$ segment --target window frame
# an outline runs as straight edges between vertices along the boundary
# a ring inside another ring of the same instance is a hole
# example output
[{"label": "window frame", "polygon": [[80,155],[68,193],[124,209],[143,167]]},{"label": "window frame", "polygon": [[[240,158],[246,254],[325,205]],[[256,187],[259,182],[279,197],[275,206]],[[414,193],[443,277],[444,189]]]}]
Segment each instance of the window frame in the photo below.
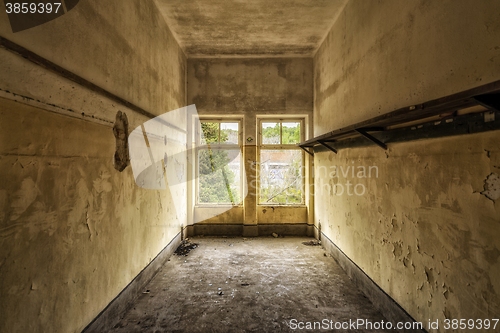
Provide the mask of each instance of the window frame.
[{"label": "window frame", "polygon": [[[258,187],[256,192],[257,198],[256,202],[258,206],[269,206],[292,207],[302,207],[306,206],[306,180],[305,173],[306,159],[304,151],[296,145],[304,140],[305,134],[305,125],[306,121],[305,117],[291,116],[293,117],[264,117],[258,118],[257,127],[258,134],[257,157],[257,183]],[[261,150],[293,150],[300,151],[302,158],[301,172],[302,182],[302,202],[297,204],[265,203],[261,202],[261,155]],[[280,144],[265,144],[262,137],[263,127],[262,128],[263,123],[272,123],[274,122],[280,124]],[[291,123],[296,122],[300,124],[300,133],[299,142],[290,144],[283,144],[283,123]]]},{"label": "window frame", "polygon": [[[239,207],[243,206],[244,198],[243,199],[244,187],[244,178],[243,180],[244,173],[242,141],[243,134],[243,130],[242,126],[243,122],[243,118],[227,118],[204,116],[206,117],[199,117],[199,126],[196,127],[195,132],[195,149],[194,154],[195,166],[194,175],[196,180],[194,185],[195,195],[195,207]],[[227,202],[223,203],[206,203],[200,202],[200,181],[199,170],[200,166],[199,161],[199,151],[208,150],[210,149],[217,150],[238,150],[240,158],[239,187],[239,192],[240,202],[236,203]],[[238,123],[238,143],[235,144],[231,143],[220,143],[221,123]],[[201,139],[202,123],[219,123],[218,138],[219,143],[215,144],[214,143],[202,144]]]}]

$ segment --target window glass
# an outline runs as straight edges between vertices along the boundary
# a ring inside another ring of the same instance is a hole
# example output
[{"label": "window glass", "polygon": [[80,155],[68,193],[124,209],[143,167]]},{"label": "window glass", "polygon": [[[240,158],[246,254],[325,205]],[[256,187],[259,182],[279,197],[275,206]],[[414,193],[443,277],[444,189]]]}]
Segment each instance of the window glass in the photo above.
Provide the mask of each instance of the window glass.
[{"label": "window glass", "polygon": [[240,194],[241,192],[240,172],[241,168],[241,154],[239,150],[235,149],[201,149],[198,154],[199,170],[199,203],[226,204],[237,204],[241,202]]},{"label": "window glass", "polygon": [[300,122],[283,122],[282,125],[282,144],[296,144],[300,142],[301,141],[300,137]]},{"label": "window glass", "polygon": [[280,144],[280,123],[276,122],[264,122],[263,121],[261,130],[262,140],[262,144]]},{"label": "window glass", "polygon": [[303,160],[303,155],[302,151],[293,149],[282,149],[276,150],[262,149],[260,152],[260,204],[303,204],[303,176],[302,172]]},{"label": "window glass", "polygon": [[202,122],[201,125],[201,135],[200,142],[202,145],[209,144],[218,143],[219,139],[219,123],[213,122]]},{"label": "window glass", "polygon": [[232,122],[228,123],[220,123],[220,143],[233,144],[238,144],[239,142],[239,124],[235,122]]},{"label": "window glass", "polygon": [[217,121],[203,120],[201,124],[199,141],[201,146],[197,150],[197,173],[198,178],[197,195],[197,204],[240,204],[242,200],[241,195],[242,191],[241,172],[242,165],[241,160],[241,150],[239,146],[240,128],[239,122],[235,121],[222,122]]}]

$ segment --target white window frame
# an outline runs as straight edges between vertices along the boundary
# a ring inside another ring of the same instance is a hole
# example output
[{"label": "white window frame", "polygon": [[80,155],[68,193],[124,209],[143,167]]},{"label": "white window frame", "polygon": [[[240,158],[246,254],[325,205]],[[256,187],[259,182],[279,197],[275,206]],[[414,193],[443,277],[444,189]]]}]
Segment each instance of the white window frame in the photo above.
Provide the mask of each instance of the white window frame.
[{"label": "white window frame", "polygon": [[[295,144],[282,144],[282,123],[292,122],[296,122],[300,123],[300,135],[299,142],[305,141],[304,140],[306,129],[305,130],[306,121],[305,117],[291,116],[293,117],[258,117],[258,133],[257,166],[258,164],[257,182],[258,186],[256,196],[257,194],[257,206],[274,206],[297,207],[304,207],[306,204],[306,185],[305,168],[306,158],[303,150]],[[302,203],[296,204],[264,203],[261,202],[260,194],[261,188],[261,174],[260,176],[261,168],[261,150],[293,150],[300,151],[302,156],[301,177],[302,175]],[[262,137],[262,123],[271,123],[273,122],[280,123],[280,144],[264,144]]]},{"label": "white window frame", "polygon": [[[234,207],[243,206],[244,179],[243,178],[244,173],[242,141],[243,133],[243,118],[223,118],[215,116],[204,116],[199,118],[200,126],[195,131],[195,142],[196,146],[194,159],[195,161],[195,206],[200,207],[210,207],[217,206],[215,207],[229,206]],[[239,191],[240,202],[234,204],[229,202],[225,203],[204,203],[200,202],[199,189],[199,151],[208,149],[210,148],[214,149],[231,150],[238,149],[240,154]],[[226,143],[220,144],[201,144],[201,123],[205,123],[219,123],[219,142],[220,140],[220,123],[238,123],[238,144],[233,144]]]}]

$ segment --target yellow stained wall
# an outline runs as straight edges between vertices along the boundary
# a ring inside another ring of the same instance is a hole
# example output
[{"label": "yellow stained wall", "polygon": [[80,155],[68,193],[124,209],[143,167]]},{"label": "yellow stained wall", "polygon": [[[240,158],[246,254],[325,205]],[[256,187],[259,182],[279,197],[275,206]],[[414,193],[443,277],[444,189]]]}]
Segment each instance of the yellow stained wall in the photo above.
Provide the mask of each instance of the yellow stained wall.
[{"label": "yellow stained wall", "polygon": [[[186,199],[181,206],[174,207],[170,192],[146,190],[136,186],[130,166],[120,173],[113,166],[115,143],[112,127],[117,110],[128,115],[130,131],[149,119],[121,105],[42,68],[7,50],[0,49],[0,316],[0,332],[79,332],[93,319],[138,275],[181,230],[181,224],[185,224]],[[0,35],[71,71],[153,114],[160,114],[186,105],[185,79],[186,59],[153,2],[136,0],[124,1],[105,1],[90,0],[80,2],[72,11],[53,21],[16,34],[11,32],[5,12],[0,13]]]},{"label": "yellow stained wall", "polygon": [[[386,152],[376,146],[341,150],[338,155],[324,150],[315,154],[315,224],[357,265],[415,319],[427,323],[427,319],[472,319],[497,317],[500,312],[500,204],[481,195],[486,177],[492,173],[500,174],[500,131],[486,133],[394,144]],[[400,108],[444,96],[500,79],[500,3],[496,1],[352,1],[346,6],[315,56],[315,91],[314,132],[318,135]],[[377,166],[378,176],[365,177],[357,171]],[[367,191],[359,196],[354,193],[354,185],[358,185],[358,192]],[[346,192],[348,180],[352,185],[350,195]],[[355,167],[355,176],[348,167]],[[445,332],[442,324],[439,331]]]},{"label": "yellow stained wall", "polygon": [[[279,213],[264,213],[269,207],[257,205],[257,168],[255,164],[257,160],[257,119],[261,116],[267,117],[294,116],[307,118],[308,127],[304,129],[307,135],[312,132],[313,85],[312,58],[215,58],[197,59],[188,60],[188,104],[195,104],[200,115],[239,117],[243,119],[243,157],[248,185],[248,194],[245,200],[243,209],[234,209],[218,216],[203,221],[203,223],[229,223],[246,225],[292,223],[309,223],[305,207],[279,207]],[[209,208],[199,208],[192,204],[195,217],[211,211]],[[306,205],[310,204],[307,191],[306,196]],[[308,163],[308,155],[305,154],[306,167]],[[247,137],[252,137],[254,141],[247,141]]]}]

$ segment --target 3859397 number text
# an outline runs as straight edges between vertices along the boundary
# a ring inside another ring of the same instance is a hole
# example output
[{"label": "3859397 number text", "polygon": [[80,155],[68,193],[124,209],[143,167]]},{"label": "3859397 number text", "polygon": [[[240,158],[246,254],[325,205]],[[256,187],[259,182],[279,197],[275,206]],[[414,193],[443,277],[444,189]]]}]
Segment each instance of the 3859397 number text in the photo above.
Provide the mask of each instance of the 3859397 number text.
[{"label": "3859397 number text", "polygon": [[61,8],[62,3],[45,3],[28,2],[24,3],[6,3],[5,6],[7,14],[27,14],[29,13],[34,14],[36,13],[41,14],[45,14],[58,13]]}]

